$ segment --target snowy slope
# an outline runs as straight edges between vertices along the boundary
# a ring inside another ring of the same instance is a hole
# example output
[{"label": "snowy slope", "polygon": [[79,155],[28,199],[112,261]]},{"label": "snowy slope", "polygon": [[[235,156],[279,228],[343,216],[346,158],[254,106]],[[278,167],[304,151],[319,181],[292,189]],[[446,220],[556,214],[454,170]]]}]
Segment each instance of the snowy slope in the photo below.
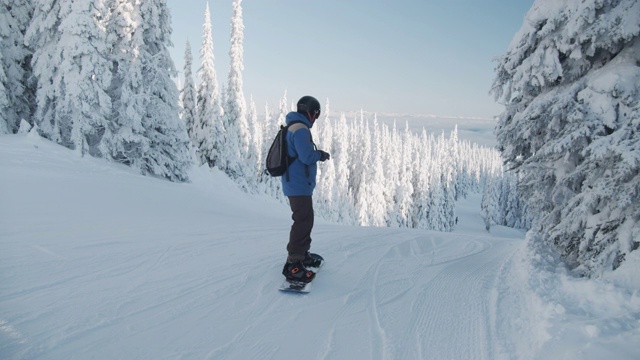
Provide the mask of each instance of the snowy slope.
[{"label": "snowy slope", "polygon": [[[135,174],[127,168],[92,158],[81,158],[71,151],[29,134],[0,136],[0,340],[0,358],[9,359],[530,359],[639,358],[640,296],[634,291],[636,268],[625,270],[608,283],[581,282],[545,273],[545,261],[529,262],[522,232],[498,227],[487,233],[478,214],[478,194],[458,205],[459,229],[451,234],[417,230],[336,226],[317,219],[313,248],[327,260],[309,295],[278,293],[290,219],[289,209],[272,199],[244,194],[219,173],[194,169],[191,184],[178,184]],[[584,303],[578,294],[595,297]],[[544,274],[533,276],[531,268]]]}]

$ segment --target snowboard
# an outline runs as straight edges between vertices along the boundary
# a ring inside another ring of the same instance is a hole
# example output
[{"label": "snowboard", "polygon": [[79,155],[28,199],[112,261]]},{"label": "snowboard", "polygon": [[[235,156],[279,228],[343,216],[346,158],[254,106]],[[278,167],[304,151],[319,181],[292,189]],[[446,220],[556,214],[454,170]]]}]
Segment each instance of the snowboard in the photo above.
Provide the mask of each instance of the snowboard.
[{"label": "snowboard", "polygon": [[280,287],[279,290],[283,292],[287,292],[305,294],[310,292],[311,288],[311,282],[307,283],[294,281],[285,280]]},{"label": "snowboard", "polygon": [[[279,288],[279,290],[283,292],[287,292],[305,294],[311,292],[311,285],[315,278],[312,281],[307,283],[303,282],[295,281],[290,281],[285,279]],[[324,263],[324,259],[319,255],[315,254],[310,255],[315,256],[322,260],[320,266],[316,267],[308,267],[307,269],[312,271],[316,273],[316,278],[320,269]]]}]

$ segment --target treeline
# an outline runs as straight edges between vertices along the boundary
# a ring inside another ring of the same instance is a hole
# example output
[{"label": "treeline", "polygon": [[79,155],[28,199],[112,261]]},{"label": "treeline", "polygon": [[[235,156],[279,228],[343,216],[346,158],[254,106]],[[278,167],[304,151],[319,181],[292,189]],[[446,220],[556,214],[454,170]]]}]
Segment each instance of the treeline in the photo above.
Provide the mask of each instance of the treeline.
[{"label": "treeline", "polygon": [[[407,123],[402,130],[379,122],[375,116],[371,119],[365,118],[364,114],[348,120],[344,114],[332,115],[327,101],[323,115],[312,129],[313,136],[319,149],[329,151],[332,155],[331,161],[325,162],[319,166],[318,183],[315,195],[316,210],[327,219],[340,223],[376,226],[406,227],[450,231],[454,229],[456,224],[455,201],[471,192],[483,191],[486,184],[496,181],[503,176],[501,158],[496,150],[458,139],[457,128],[449,134],[430,134],[425,130],[418,134],[410,130]],[[257,153],[264,156],[279,125],[284,123],[284,117],[291,108],[284,96],[281,102],[279,111],[272,115],[267,107],[263,121],[254,114],[250,123],[259,125],[254,130],[254,148],[263,149]],[[258,176],[244,185],[252,192],[266,193],[284,200],[280,190],[280,178],[273,179],[263,173],[264,166],[262,156],[257,156],[252,170],[247,171]]]}]

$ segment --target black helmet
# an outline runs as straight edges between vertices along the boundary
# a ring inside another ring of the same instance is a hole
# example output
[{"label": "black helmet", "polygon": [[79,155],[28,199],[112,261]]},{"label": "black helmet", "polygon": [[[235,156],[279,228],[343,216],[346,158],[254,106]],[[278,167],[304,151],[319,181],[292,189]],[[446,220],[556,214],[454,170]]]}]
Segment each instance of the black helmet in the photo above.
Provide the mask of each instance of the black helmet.
[{"label": "black helmet", "polygon": [[311,96],[303,96],[297,103],[297,111],[304,114],[308,113],[313,114],[317,111],[319,113],[321,108],[319,101],[315,98]]}]

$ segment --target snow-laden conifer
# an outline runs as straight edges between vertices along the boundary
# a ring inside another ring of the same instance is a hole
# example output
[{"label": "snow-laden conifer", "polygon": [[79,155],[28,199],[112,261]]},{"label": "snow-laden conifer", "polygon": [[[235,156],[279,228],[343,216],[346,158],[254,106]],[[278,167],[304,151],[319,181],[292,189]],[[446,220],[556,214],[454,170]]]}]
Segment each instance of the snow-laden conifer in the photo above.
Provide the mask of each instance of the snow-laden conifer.
[{"label": "snow-laden conifer", "polygon": [[250,150],[252,154],[252,161],[249,162],[248,167],[249,171],[248,176],[251,181],[251,187],[252,191],[256,191],[261,180],[261,173],[264,169],[264,154],[263,149],[264,145],[265,121],[258,121],[258,115],[255,103],[252,96],[250,96],[247,115],[248,122],[253,125],[251,126],[252,132]]},{"label": "snow-laden conifer", "polygon": [[197,92],[197,110],[196,123],[194,127],[195,135],[195,144],[199,151],[201,164],[205,163],[212,167],[225,168],[227,161],[224,146],[226,139],[225,129],[222,122],[223,112],[221,98],[215,65],[214,46],[213,41],[210,10],[207,2],[205,13],[205,20],[203,26],[203,38],[200,53],[201,65],[197,73],[200,82]]},{"label": "snow-laden conifer", "polygon": [[493,93],[506,103],[507,109],[500,117],[496,133],[502,153],[509,167],[519,172],[521,189],[529,201],[528,207],[534,218],[534,233],[530,237],[554,247],[571,267],[583,274],[596,276],[619,265],[631,251],[638,248],[640,231],[640,159],[638,130],[640,122],[640,3],[636,0],[599,0],[571,1],[537,0],[527,15],[524,23],[505,54],[498,61]]},{"label": "snow-laden conifer", "polygon": [[[6,134],[13,133],[12,126],[8,125],[13,123],[9,119],[10,103],[7,95],[8,95],[5,85],[7,78],[3,67],[0,67],[0,134]],[[2,52],[0,52],[0,63],[3,58]]]},{"label": "snow-laden conifer", "polygon": [[[329,219],[335,218],[337,208],[334,202],[335,198],[336,170],[334,161],[326,161],[318,164],[318,181],[316,190],[319,206],[328,211],[324,215]],[[332,123],[329,119],[330,111],[328,100],[324,105],[322,113],[324,115],[316,121],[316,124],[322,124],[318,127],[313,126],[312,131],[319,136],[314,136],[314,141],[318,149],[325,151],[335,157],[334,148],[334,128]]]},{"label": "snow-laden conifer", "polygon": [[359,115],[354,118],[350,123],[349,141],[353,146],[350,155],[352,159],[358,159],[358,161],[351,160],[349,163],[349,172],[351,176],[349,178],[349,188],[352,189],[355,203],[361,203],[360,194],[361,186],[364,182],[362,178],[363,174],[369,170],[365,167],[369,164],[371,155],[371,140],[369,128],[365,129],[365,118],[362,110]]},{"label": "snow-laden conifer", "polygon": [[417,175],[415,181],[413,207],[412,211],[413,227],[426,229],[430,229],[429,218],[431,212],[430,205],[431,207],[430,197],[432,189],[430,166],[432,162],[432,150],[430,145],[433,141],[433,135],[429,136],[423,128],[418,142],[420,145],[416,150],[416,171]]},{"label": "snow-laden conifer", "polygon": [[100,146],[103,154],[108,158],[131,166],[140,157],[141,147],[148,147],[144,134],[142,119],[145,115],[147,103],[142,72],[142,53],[144,44],[143,33],[141,26],[143,20],[135,0],[116,0],[111,2],[110,15],[107,27],[107,45],[110,50],[110,58],[112,65],[112,80],[108,93],[112,101],[112,109],[111,120],[105,131]]},{"label": "snow-laden conifer", "polygon": [[183,181],[187,179],[187,170],[191,163],[188,147],[189,141],[185,125],[179,120],[178,91],[172,77],[176,72],[167,48],[173,45],[170,40],[171,31],[169,11],[164,0],[156,0],[141,2],[133,0],[117,0],[113,5],[109,28],[108,42],[112,50],[113,74],[114,79],[109,90],[114,106],[112,121],[102,141],[101,148],[112,159],[131,166],[144,174],[152,174],[176,181]]},{"label": "snow-laden conifer", "polygon": [[150,149],[142,154],[141,170],[178,181],[187,180],[187,171],[192,162],[189,150],[189,140],[185,125],[179,119],[178,99],[179,95],[176,85],[172,78],[177,73],[169,53],[168,48],[173,46],[170,38],[172,32],[170,14],[165,0],[146,0],[140,3],[140,11],[143,21],[142,30],[144,30],[144,43],[142,64],[145,65],[142,73],[147,92],[148,100],[145,116],[143,118],[143,126],[145,130],[145,136],[149,141]]},{"label": "snow-laden conifer", "polygon": [[[271,131],[271,128],[274,122],[272,113],[268,103],[266,103],[264,108],[263,117],[258,117],[256,112],[256,126],[259,126],[261,132],[260,139],[261,139],[260,146],[256,148],[259,153],[259,158],[256,162],[257,166],[257,170],[256,174],[257,178],[257,185],[256,185],[258,192],[262,192],[266,183],[270,181],[270,176],[265,171],[265,161],[266,155],[276,133]],[[254,136],[254,141],[258,146],[257,138]]]},{"label": "snow-laden conifer", "polygon": [[13,133],[17,132],[22,118],[30,122],[34,103],[35,90],[29,78],[31,74],[31,50],[24,44],[24,37],[33,13],[34,5],[32,1],[24,0],[0,0],[0,132]]},{"label": "snow-laden conifer", "polygon": [[86,153],[99,154],[98,145],[107,125],[111,109],[111,101],[106,91],[111,81],[111,73],[106,44],[105,22],[106,12],[102,0],[67,0],[55,1],[41,0],[36,3],[32,22],[27,32],[25,42],[34,49],[33,60],[33,73],[38,82],[37,101],[37,120],[43,135],[82,154]]},{"label": "snow-laden conifer", "polygon": [[400,227],[412,227],[413,221],[411,214],[413,205],[413,197],[414,189],[413,185],[414,169],[413,153],[415,148],[414,137],[409,128],[406,122],[404,131],[401,137],[401,141],[402,145],[400,154],[398,183],[396,184],[394,196],[396,206],[394,212],[394,218],[391,223],[395,223]]},{"label": "snow-laden conifer", "polygon": [[[389,130],[385,123],[382,126],[382,131],[378,146],[380,146],[380,159],[376,160],[382,165],[382,172],[376,181],[380,182],[384,200],[385,208],[385,219],[386,225],[395,227],[399,226],[398,217],[398,202],[396,197],[400,181],[400,165],[402,157],[402,149],[401,138],[398,132],[397,125],[397,121],[393,120],[393,127]],[[374,140],[374,147],[376,145]]]},{"label": "snow-laden conifer", "polygon": [[364,144],[368,144],[366,151],[370,151],[371,155],[363,170],[365,171],[368,184],[363,189],[360,194],[363,203],[368,209],[365,217],[361,214],[361,219],[367,219],[361,225],[382,227],[388,225],[388,203],[385,196],[389,192],[386,187],[389,176],[385,176],[385,150],[383,147],[384,130],[385,126],[380,126],[376,118],[374,122],[372,131],[369,130],[369,123],[365,123],[365,131],[360,136],[364,138]]},{"label": "snow-laden conifer", "polygon": [[250,172],[249,167],[253,161],[255,152],[252,148],[251,132],[247,120],[247,114],[246,103],[243,90],[243,80],[242,76],[243,66],[243,47],[244,27],[243,22],[241,0],[234,0],[232,4],[231,35],[231,45],[229,53],[230,59],[230,67],[226,92],[225,105],[225,125],[227,137],[224,148],[228,155],[227,159],[226,172],[235,178],[242,178],[246,181],[246,175]]},{"label": "snow-laden conifer", "polygon": [[196,118],[197,114],[196,109],[195,85],[192,72],[193,60],[192,52],[190,42],[187,40],[185,48],[183,73],[184,79],[184,83],[180,93],[180,97],[182,105],[182,119],[184,122],[191,140],[194,145],[196,144],[195,130]]},{"label": "snow-laden conifer", "polygon": [[354,145],[349,142],[351,129],[347,124],[345,115],[341,114],[340,118],[334,126],[334,146],[331,161],[335,163],[336,175],[333,194],[334,198],[333,204],[337,207],[335,221],[348,224],[355,224],[355,208],[353,190],[349,186],[349,180],[350,176],[349,169],[349,165]]}]

